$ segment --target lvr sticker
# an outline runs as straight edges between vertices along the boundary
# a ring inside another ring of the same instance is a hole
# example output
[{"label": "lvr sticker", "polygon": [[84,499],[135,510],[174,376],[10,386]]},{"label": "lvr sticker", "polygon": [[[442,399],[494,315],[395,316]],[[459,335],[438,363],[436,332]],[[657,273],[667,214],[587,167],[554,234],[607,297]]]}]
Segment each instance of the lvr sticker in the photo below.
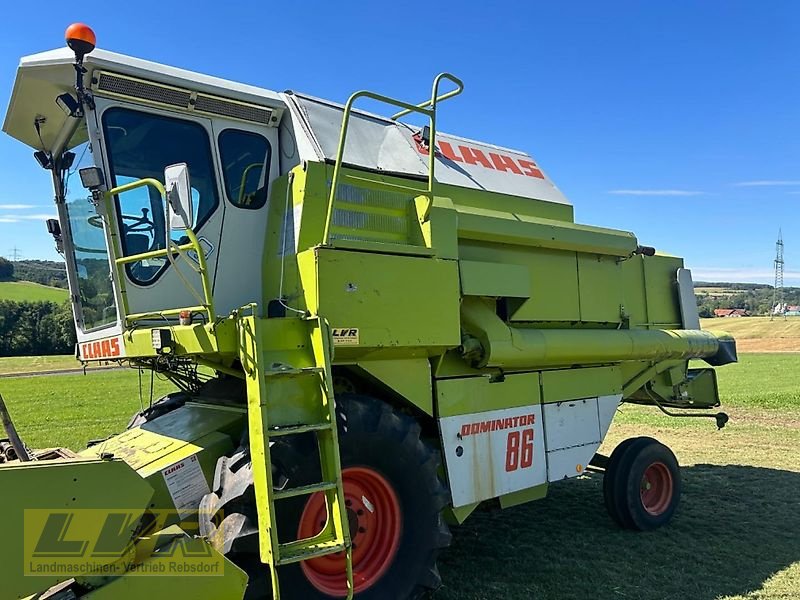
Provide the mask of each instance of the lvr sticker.
[{"label": "lvr sticker", "polygon": [[359,345],[359,328],[334,328],[332,332],[334,345]]}]

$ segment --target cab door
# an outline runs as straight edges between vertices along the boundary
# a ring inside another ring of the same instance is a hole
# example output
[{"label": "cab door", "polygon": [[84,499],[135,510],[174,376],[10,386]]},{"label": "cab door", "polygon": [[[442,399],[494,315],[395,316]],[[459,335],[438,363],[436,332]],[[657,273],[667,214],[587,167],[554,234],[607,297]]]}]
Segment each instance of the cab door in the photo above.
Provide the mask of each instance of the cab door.
[{"label": "cab door", "polygon": [[[195,220],[194,228],[206,256],[209,275],[213,282],[216,273],[222,225],[225,211],[213,142],[214,136],[211,119],[98,98],[96,115],[103,142],[103,159],[111,188],[140,179],[151,178],[164,182],[163,169],[170,164],[187,163],[191,181]],[[203,303],[201,280],[192,263],[196,258],[189,253],[177,258],[173,265],[166,257],[143,260],[125,265],[128,313],[152,313],[157,320],[162,310],[199,305]],[[115,199],[116,228],[119,233],[118,247],[124,257],[165,248],[167,232],[163,200],[155,189],[148,186],[118,195]],[[183,244],[188,241],[180,231],[173,231],[172,241]]]},{"label": "cab door", "polygon": [[278,175],[278,129],[224,119],[214,119],[212,127],[217,146],[220,165],[220,179],[222,187],[222,202],[226,205],[221,237],[217,250],[217,271],[214,283],[214,296],[217,312],[223,314],[249,303],[263,304],[263,257],[267,226],[267,215],[271,183]]}]

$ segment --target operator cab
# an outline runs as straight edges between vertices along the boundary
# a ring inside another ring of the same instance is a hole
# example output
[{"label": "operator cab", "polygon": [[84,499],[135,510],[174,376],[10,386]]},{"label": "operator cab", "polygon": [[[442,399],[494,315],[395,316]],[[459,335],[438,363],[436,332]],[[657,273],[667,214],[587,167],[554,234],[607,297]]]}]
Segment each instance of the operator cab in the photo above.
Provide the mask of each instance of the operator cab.
[{"label": "operator cab", "polygon": [[[281,153],[278,131],[285,106],[277,93],[94,49],[92,30],[69,30],[67,36],[70,47],[30,56],[21,61],[4,127],[5,132],[35,148],[40,165],[49,170],[54,181],[63,248],[80,342],[117,335],[124,329],[118,306],[124,306],[127,313],[152,313],[152,322],[174,319],[174,315],[161,315],[164,308],[197,305],[203,292],[196,274],[197,252],[189,252],[189,260],[176,261],[165,255],[148,257],[119,266],[125,281],[125,298],[112,276],[116,258],[159,253],[167,248],[167,236],[177,246],[189,242],[185,230],[169,230],[162,196],[154,186],[139,187],[115,196],[112,214],[104,214],[103,204],[81,185],[79,172],[97,166],[107,190],[148,178],[164,183],[164,168],[185,162],[190,176],[192,226],[205,259],[218,314],[226,314],[246,301],[260,303],[263,284],[260,273],[266,227],[267,202],[271,181],[298,163],[293,142]],[[81,52],[72,47],[76,38]],[[110,258],[108,248],[116,249]]]}]

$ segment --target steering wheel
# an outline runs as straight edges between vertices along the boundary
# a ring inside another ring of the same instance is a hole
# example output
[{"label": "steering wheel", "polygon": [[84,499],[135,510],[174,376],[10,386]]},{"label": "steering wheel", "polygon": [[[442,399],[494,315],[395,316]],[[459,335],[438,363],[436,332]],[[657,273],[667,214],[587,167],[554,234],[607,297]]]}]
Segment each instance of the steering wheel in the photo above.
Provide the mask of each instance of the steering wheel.
[{"label": "steering wheel", "polygon": [[[136,232],[148,233],[153,234],[155,230],[155,223],[149,217],[149,208],[141,208],[142,216],[129,215],[123,214],[121,217],[123,224],[123,233]],[[86,220],[91,226],[99,228],[103,227],[102,217],[99,215],[93,215]]]}]

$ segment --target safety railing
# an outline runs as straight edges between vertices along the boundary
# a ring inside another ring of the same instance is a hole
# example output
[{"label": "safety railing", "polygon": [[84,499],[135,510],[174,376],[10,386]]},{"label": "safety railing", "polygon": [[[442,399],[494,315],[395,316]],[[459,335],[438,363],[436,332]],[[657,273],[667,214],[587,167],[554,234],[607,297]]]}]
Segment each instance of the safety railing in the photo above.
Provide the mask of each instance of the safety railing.
[{"label": "safety railing", "polygon": [[[146,319],[177,315],[185,311],[205,313],[208,323],[213,323],[215,316],[211,284],[204,252],[194,232],[189,228],[184,230],[189,242],[184,244],[177,244],[171,240],[170,218],[166,218],[167,227],[166,236],[166,248],[121,257],[114,260],[117,273],[124,317],[127,325]],[[166,258],[172,266],[174,271],[184,285],[198,301],[198,305],[187,307],[164,309],[153,312],[129,314],[129,310],[124,272],[125,265],[157,258]],[[157,179],[145,178],[110,189],[105,194],[107,205],[111,205],[111,199],[115,196],[145,186],[151,186],[158,191],[166,208],[167,196],[164,186]],[[193,265],[191,260],[185,260],[200,277],[202,288],[202,294],[186,279],[177,267],[175,253],[183,256],[192,251],[196,254],[197,268]]]},{"label": "safety railing", "polygon": [[[428,178],[426,194],[432,199],[435,185],[436,137],[436,108],[438,103],[460,94],[463,90],[463,83],[460,79],[449,73],[440,73],[434,80],[430,99],[418,104],[412,104],[393,98],[365,90],[359,91],[352,94],[345,105],[343,115],[339,141],[327,209],[323,239],[323,244],[328,244],[333,217],[336,194],[341,174],[344,158],[347,135],[351,112],[355,101],[361,98],[367,98],[403,109],[391,117],[392,121],[412,113],[416,113],[427,116],[429,120],[428,163]],[[446,79],[455,84],[456,88],[439,96],[439,87],[441,82]]]}]

